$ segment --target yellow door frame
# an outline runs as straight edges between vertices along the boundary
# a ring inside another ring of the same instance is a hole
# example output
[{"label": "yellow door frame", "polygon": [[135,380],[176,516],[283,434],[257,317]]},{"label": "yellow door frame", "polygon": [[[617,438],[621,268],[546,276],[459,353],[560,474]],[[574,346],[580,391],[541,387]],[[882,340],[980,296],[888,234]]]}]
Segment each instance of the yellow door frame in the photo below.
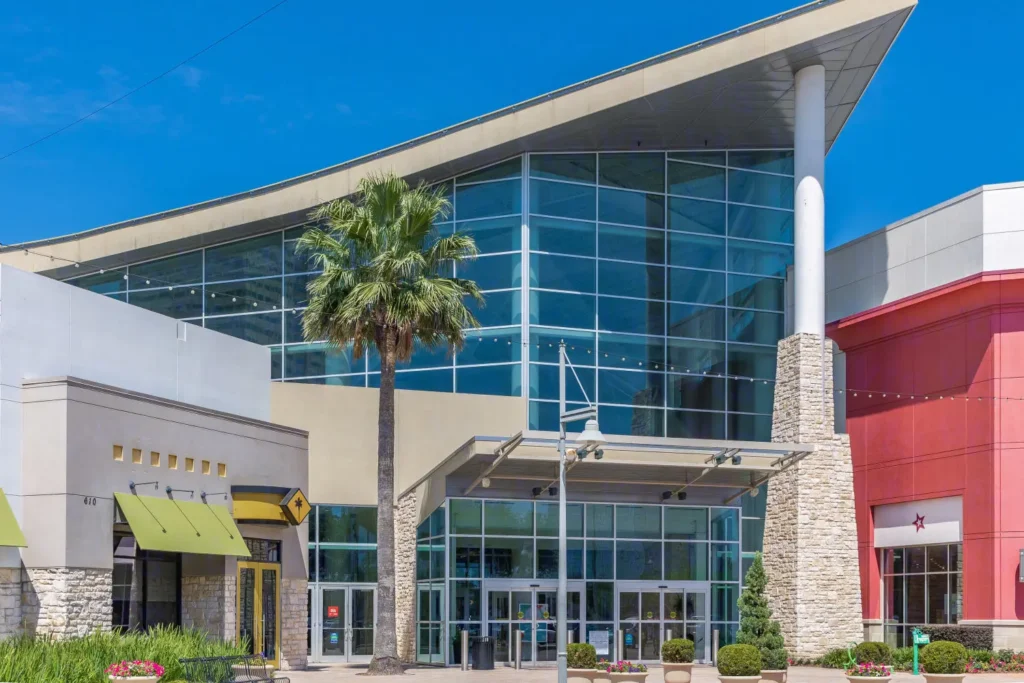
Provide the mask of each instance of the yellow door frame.
[{"label": "yellow door frame", "polygon": [[237,564],[236,577],[236,643],[240,643],[242,606],[241,573],[242,569],[252,569],[255,573],[253,603],[253,651],[258,654],[265,651],[263,624],[263,586],[262,575],[264,570],[273,570],[275,577],[275,634],[276,640],[274,649],[275,657],[266,661],[278,668],[280,663],[281,625],[280,605],[281,601],[281,565],[276,563],[244,561],[239,560]]}]

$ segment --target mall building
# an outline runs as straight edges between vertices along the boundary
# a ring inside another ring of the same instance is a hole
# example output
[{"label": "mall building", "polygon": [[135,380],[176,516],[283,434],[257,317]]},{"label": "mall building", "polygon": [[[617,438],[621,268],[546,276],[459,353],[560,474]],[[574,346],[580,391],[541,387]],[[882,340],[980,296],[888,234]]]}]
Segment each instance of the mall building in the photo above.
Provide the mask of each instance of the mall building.
[{"label": "mall building", "polygon": [[[1005,643],[1020,642],[1014,503],[999,496],[999,483],[1014,472],[1012,402],[994,399],[1018,395],[1011,353],[1014,337],[1013,218],[1008,189],[983,191],[825,254],[824,160],[914,8],[914,0],[820,1],[340,165],[233,196],[73,234],[0,249],[5,266],[0,275],[41,289],[58,288],[81,320],[93,307],[127,323],[107,323],[82,353],[105,360],[100,370],[5,368],[3,390],[24,397],[111,391],[82,381],[147,395],[164,410],[211,412],[265,446],[203,446],[201,436],[156,437],[156,427],[64,440],[64,466],[102,461],[102,473],[67,478],[60,493],[96,518],[94,535],[135,537],[95,551],[80,510],[66,516],[75,533],[39,539],[35,451],[11,434],[28,433],[29,416],[3,412],[2,453],[22,468],[4,472],[3,488],[23,535],[3,537],[5,565],[21,580],[22,610],[39,571],[115,567],[119,554],[168,551],[142,542],[145,505],[160,519],[169,499],[187,516],[213,511],[233,543],[213,553],[180,548],[164,608],[133,622],[141,597],[113,599],[111,626],[193,622],[191,577],[215,575],[220,609],[215,633],[238,636],[251,621],[256,648],[279,647],[284,664],[367,661],[372,656],[376,599],[376,459],[378,358],[302,337],[307,282],[318,275],[295,247],[317,205],[352,193],[366,174],[387,170],[446,190],[453,208],[437,229],[473,234],[482,255],[456,274],[476,281],[487,297],[462,350],[419,349],[397,375],[396,489],[399,646],[404,659],[457,665],[459,632],[494,636],[500,661],[508,661],[517,632],[530,665],[556,659],[558,344],[565,341],[569,360],[568,409],[594,404],[608,442],[603,459],[574,462],[568,476],[568,620],[574,639],[597,643],[602,656],[655,661],[668,633],[694,638],[700,660],[735,637],[742,577],[757,551],[764,552],[773,606],[793,655],[811,656],[869,635],[901,642],[911,624],[966,622],[991,627]],[[203,390],[181,391],[181,382],[157,386],[147,376],[182,352],[182,337],[219,349],[193,380]],[[280,622],[268,618],[267,583],[242,596],[251,576],[240,571],[259,555],[260,567],[279,568]],[[64,634],[87,606],[67,603],[62,624],[25,619],[29,629]],[[209,464],[210,473],[168,468],[171,452]],[[18,336],[4,278],[2,332]],[[301,491],[313,505],[305,522],[288,507]],[[179,340],[164,347],[146,340],[149,325]],[[58,352],[41,336],[31,341],[36,356]],[[274,524],[248,524],[258,514]]]}]

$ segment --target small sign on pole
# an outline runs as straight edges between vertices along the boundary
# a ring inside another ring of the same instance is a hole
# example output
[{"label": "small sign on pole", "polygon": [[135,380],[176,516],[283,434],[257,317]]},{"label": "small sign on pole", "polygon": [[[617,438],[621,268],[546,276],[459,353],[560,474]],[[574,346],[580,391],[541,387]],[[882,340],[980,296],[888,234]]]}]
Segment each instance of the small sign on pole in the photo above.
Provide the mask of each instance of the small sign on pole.
[{"label": "small sign on pole", "polygon": [[913,671],[914,675],[919,675],[919,646],[930,644],[930,636],[917,628],[912,629],[913,643]]}]

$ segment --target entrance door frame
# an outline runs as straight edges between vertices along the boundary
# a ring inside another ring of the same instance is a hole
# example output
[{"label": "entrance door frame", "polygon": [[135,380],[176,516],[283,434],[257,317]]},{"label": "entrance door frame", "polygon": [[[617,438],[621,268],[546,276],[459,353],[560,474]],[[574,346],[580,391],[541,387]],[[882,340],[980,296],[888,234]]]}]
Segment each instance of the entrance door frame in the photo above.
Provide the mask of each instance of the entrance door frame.
[{"label": "entrance door frame", "polygon": [[237,594],[236,599],[236,642],[240,642],[242,609],[241,602],[244,597],[241,590],[241,572],[245,569],[252,569],[255,573],[255,579],[253,589],[253,629],[254,637],[253,650],[256,654],[265,652],[265,648],[263,628],[263,571],[272,570],[275,574],[275,636],[274,659],[267,658],[267,662],[276,667],[280,665],[281,649],[281,563],[240,560],[237,562],[236,577]]},{"label": "entrance door frame", "polygon": [[[352,592],[372,590],[374,607],[373,624],[375,638],[376,619],[378,606],[377,599],[377,583],[319,583],[310,586],[311,598],[311,629],[310,633],[311,643],[311,660],[320,663],[367,663],[372,660],[372,655],[352,655],[352,611],[353,607]],[[331,591],[338,590],[345,592],[344,620],[344,655],[323,655],[323,613],[324,607],[323,594],[325,590]]]},{"label": "entrance door frame", "polygon": [[[701,581],[616,581],[614,604],[616,647],[618,633],[622,628],[623,621],[620,612],[621,604],[620,593],[660,593],[660,601],[661,617],[658,621],[659,625],[659,640],[663,642],[666,627],[665,608],[665,593],[704,594],[704,652],[695,652],[695,661],[706,663],[710,661],[711,636],[710,629],[710,583]],[[616,659],[624,659],[624,653],[616,652]],[[672,633],[674,638],[685,637],[685,634]],[[647,663],[659,660],[645,660],[638,657],[637,660]],[[687,619],[684,613],[684,624],[688,621],[695,623]]]},{"label": "entrance door frame", "polygon": [[[557,580],[545,579],[487,579],[483,587],[482,602],[482,635],[489,635],[491,624],[525,623],[527,620],[510,619],[506,620],[491,618],[489,592],[531,592],[535,612],[537,592],[550,592],[557,593]],[[586,583],[581,580],[574,580],[567,583],[567,593],[576,592],[580,594],[580,638],[585,638],[586,630]],[[540,664],[537,660],[537,650],[536,637],[538,621],[547,622],[542,616],[534,613],[529,621],[531,625],[531,658],[527,661],[524,656],[523,665],[531,667]],[[514,652],[513,629],[509,629],[509,653],[510,661],[514,661]]]}]

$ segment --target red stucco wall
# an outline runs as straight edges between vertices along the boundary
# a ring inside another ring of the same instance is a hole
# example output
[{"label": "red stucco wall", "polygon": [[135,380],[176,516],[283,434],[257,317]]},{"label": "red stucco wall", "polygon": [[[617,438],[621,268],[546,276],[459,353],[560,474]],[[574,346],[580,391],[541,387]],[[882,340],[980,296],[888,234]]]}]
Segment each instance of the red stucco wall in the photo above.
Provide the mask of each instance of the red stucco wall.
[{"label": "red stucco wall", "polygon": [[881,619],[878,556],[873,550],[872,506],[958,495],[964,498],[964,619],[1024,619],[1024,592],[1017,580],[1019,550],[1024,548],[1024,399],[1024,371],[1024,272],[983,274],[833,323],[827,332],[846,353],[847,386],[858,395],[847,394],[847,426],[852,444],[864,618]]}]

